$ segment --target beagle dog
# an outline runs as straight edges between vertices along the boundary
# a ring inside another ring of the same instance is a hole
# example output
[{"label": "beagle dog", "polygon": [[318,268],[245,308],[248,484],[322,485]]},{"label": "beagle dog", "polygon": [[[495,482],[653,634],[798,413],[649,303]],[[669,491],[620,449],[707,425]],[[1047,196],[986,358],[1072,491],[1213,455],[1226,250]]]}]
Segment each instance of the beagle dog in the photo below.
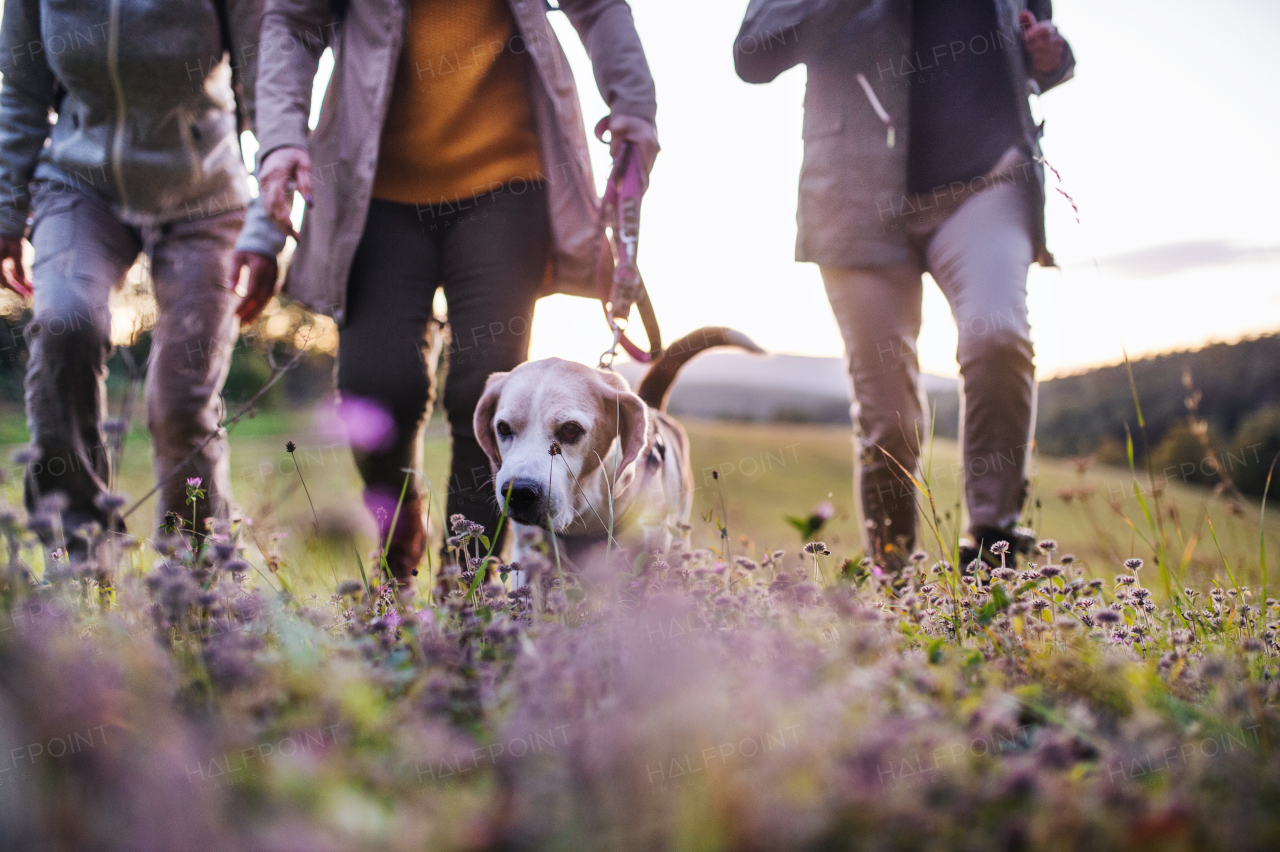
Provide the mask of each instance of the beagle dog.
[{"label": "beagle dog", "polygon": [[692,509],[693,488],[687,435],[681,425],[664,412],[668,394],[681,367],[702,351],[719,346],[735,346],[757,354],[764,351],[742,333],[722,327],[704,327],[674,342],[644,375],[634,393],[626,379],[615,372],[555,358],[522,364],[509,372],[490,375],[474,415],[473,426],[476,437],[490,460],[498,505],[505,505],[516,536],[514,562],[518,565],[526,542],[539,540],[538,531],[552,530],[568,543],[605,541],[609,536],[611,518],[614,540],[626,548],[643,547],[643,552],[669,552],[674,533],[687,523]]}]

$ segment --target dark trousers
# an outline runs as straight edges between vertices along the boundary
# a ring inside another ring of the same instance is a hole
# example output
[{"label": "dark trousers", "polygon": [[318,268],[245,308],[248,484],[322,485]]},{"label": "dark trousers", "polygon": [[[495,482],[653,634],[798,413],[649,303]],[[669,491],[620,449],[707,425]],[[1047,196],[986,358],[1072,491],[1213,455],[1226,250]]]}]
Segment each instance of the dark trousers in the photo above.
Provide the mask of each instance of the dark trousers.
[{"label": "dark trousers", "polygon": [[[428,331],[436,289],[443,286],[452,334],[443,401],[453,443],[446,515],[460,514],[482,525],[492,535],[499,517],[488,459],[473,435],[472,417],[489,374],[510,370],[527,359],[534,305],[546,271],[551,237],[545,186],[518,184],[446,206],[409,205],[373,199],[349,278],[346,326],[341,329],[337,381],[345,410],[352,404],[390,422],[358,442],[353,435],[355,462],[365,482],[372,511],[393,511],[406,478],[405,469],[420,470],[423,425],[428,420],[435,391],[434,363]],[[409,494],[417,492],[417,482],[410,479]]]}]

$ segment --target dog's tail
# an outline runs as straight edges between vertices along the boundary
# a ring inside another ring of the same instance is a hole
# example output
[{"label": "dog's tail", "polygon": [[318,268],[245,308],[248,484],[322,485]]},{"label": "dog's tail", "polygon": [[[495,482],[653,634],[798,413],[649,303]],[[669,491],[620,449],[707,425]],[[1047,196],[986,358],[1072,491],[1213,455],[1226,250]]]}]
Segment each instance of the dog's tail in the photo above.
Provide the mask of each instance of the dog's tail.
[{"label": "dog's tail", "polygon": [[743,333],[726,327],[709,326],[700,328],[673,342],[651,366],[639,383],[636,392],[646,404],[659,410],[665,410],[670,390],[681,368],[689,361],[703,351],[720,346],[733,346],[758,354],[764,354],[764,350]]}]

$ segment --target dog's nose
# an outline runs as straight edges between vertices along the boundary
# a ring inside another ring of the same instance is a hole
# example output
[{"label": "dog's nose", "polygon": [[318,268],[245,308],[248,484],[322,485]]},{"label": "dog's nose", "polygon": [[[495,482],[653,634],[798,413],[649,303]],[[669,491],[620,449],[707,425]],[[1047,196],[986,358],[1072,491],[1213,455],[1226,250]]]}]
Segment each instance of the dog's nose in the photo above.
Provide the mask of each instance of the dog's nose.
[{"label": "dog's nose", "polygon": [[509,482],[508,489],[503,489],[503,495],[507,502],[508,512],[511,517],[522,523],[530,525],[542,525],[546,523],[545,496],[546,498],[545,486],[536,480],[525,478],[515,478]]}]

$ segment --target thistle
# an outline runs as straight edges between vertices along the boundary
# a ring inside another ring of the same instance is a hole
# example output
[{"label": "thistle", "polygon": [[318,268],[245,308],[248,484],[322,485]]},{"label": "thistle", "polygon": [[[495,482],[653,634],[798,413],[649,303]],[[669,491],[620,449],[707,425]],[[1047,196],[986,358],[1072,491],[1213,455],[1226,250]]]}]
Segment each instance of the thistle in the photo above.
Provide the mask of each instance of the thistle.
[{"label": "thistle", "polygon": [[198,501],[206,497],[206,492],[202,485],[202,477],[191,477],[186,480],[186,503],[192,507],[192,511],[191,528],[194,536],[197,534],[197,511]]}]

